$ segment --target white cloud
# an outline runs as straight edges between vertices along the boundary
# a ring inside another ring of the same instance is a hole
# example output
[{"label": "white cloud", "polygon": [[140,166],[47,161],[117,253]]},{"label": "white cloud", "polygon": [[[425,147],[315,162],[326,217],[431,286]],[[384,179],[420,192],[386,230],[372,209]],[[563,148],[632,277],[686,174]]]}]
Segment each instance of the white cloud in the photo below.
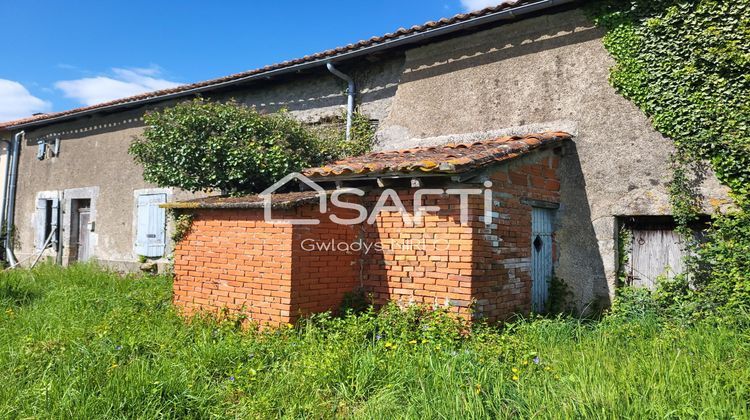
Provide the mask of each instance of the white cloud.
[{"label": "white cloud", "polygon": [[466,11],[473,11],[482,9],[491,6],[495,6],[503,2],[502,0],[459,0]]},{"label": "white cloud", "polygon": [[85,105],[91,105],[99,103],[152,91],[176,87],[179,83],[159,78],[161,71],[157,66],[146,68],[112,68],[112,76],[105,76],[87,77],[73,80],[57,81],[54,86],[63,92],[65,97],[74,99]]},{"label": "white cloud", "polygon": [[0,79],[0,121],[8,121],[29,116],[38,112],[48,112],[51,107],[51,103],[34,96],[21,84],[15,81],[4,79]]}]

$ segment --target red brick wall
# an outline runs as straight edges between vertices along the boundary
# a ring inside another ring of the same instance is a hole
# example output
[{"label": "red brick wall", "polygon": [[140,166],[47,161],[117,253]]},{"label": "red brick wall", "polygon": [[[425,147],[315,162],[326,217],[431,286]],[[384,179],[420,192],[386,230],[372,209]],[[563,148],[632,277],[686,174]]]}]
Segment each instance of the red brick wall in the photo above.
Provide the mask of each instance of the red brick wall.
[{"label": "red brick wall", "polygon": [[[223,210],[196,210],[192,226],[188,234],[175,248],[174,303],[188,312],[196,310],[217,311],[225,308],[245,313],[254,321],[276,325],[294,321],[298,316],[338,308],[345,293],[354,290],[359,284],[359,254],[345,251],[307,251],[302,248],[302,241],[311,238],[324,242],[332,240],[352,244],[357,238],[356,227],[333,224],[328,218],[320,217],[321,224],[311,226],[270,224],[263,221],[263,209]],[[305,205],[294,210],[274,211],[274,218],[313,218],[317,216],[317,206]]]},{"label": "red brick wall", "polygon": [[245,309],[252,319],[262,323],[277,324],[289,321],[292,310],[291,304],[292,252],[292,226],[272,225],[264,222],[262,210],[196,210],[191,229],[183,240],[174,249],[174,303],[188,312],[197,310],[216,311],[226,308],[233,310]]},{"label": "red brick wall", "polygon": [[[317,206],[305,206],[298,208],[296,218],[309,219],[319,218],[321,223],[317,225],[298,225],[294,227],[292,242],[292,315],[302,315],[338,309],[345,294],[354,290],[360,286],[360,254],[350,245],[357,241],[360,227],[335,224],[326,216],[321,216]],[[353,218],[339,209],[336,213],[343,218]],[[343,244],[347,246],[340,250],[325,246]]]},{"label": "red brick wall", "polygon": [[[374,224],[365,226],[365,239],[370,243],[382,243],[382,251],[370,253],[364,256],[364,285],[379,304],[392,300],[404,303],[436,304],[443,305],[448,301],[459,312],[467,315],[471,297],[472,228],[460,225],[459,197],[454,195],[428,195],[423,198],[423,206],[438,205],[442,208],[439,212],[425,214],[420,225],[410,226],[405,223],[399,212],[379,212]],[[413,189],[399,191],[399,197],[408,211],[413,214]],[[370,209],[377,201],[380,191],[376,190],[374,194],[366,197]]]},{"label": "red brick wall", "polygon": [[[472,291],[475,302],[476,315],[492,320],[506,319],[515,313],[528,313],[531,309],[531,220],[532,206],[521,202],[524,198],[558,203],[560,184],[557,175],[559,157],[550,152],[537,153],[506,165],[499,166],[489,175],[493,185],[493,210],[499,214],[491,226],[478,225],[475,234],[473,262],[475,270],[473,274]],[[553,237],[553,259],[555,246]]]},{"label": "red brick wall", "polygon": [[[175,250],[175,304],[189,310],[244,309],[253,320],[273,324],[291,322],[301,315],[338,308],[345,293],[362,285],[380,304],[394,299],[403,303],[439,304],[450,303],[456,312],[468,317],[471,312],[491,320],[503,319],[516,312],[529,312],[531,291],[531,205],[524,203],[524,198],[558,203],[560,185],[556,173],[560,158],[550,151],[541,151],[490,170],[485,174],[493,183],[493,210],[496,216],[489,227],[483,221],[483,196],[470,196],[469,224],[460,224],[460,197],[456,195],[428,195],[422,205],[440,205],[440,212],[425,214],[421,225],[407,226],[398,211],[380,212],[372,224],[347,226],[334,224],[324,214],[319,225],[272,225],[264,222],[262,209],[228,210],[196,210],[192,229]],[[319,218],[317,204],[305,204],[293,210],[275,211],[275,218]],[[305,250],[302,245],[344,244],[348,246],[360,240],[373,247],[368,251],[324,248]],[[398,195],[409,213],[413,217],[413,189],[399,189]],[[371,210],[382,191],[377,189],[362,199]],[[483,184],[459,185],[450,188],[483,188]]]}]

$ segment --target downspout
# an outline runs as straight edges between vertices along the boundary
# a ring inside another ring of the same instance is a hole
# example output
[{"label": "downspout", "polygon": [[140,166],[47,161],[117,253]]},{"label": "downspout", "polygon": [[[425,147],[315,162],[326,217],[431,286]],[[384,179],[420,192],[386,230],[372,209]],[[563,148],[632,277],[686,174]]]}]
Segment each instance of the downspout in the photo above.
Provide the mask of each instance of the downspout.
[{"label": "downspout", "polygon": [[12,146],[12,163],[10,163],[10,171],[9,176],[6,181],[8,185],[6,201],[6,215],[5,220],[6,224],[5,249],[7,261],[10,267],[16,266],[18,262],[14,254],[13,249],[14,222],[15,204],[15,198],[18,164],[19,154],[21,143],[21,139],[25,133],[23,130],[15,134]]},{"label": "downspout", "polygon": [[326,66],[329,71],[336,76],[346,81],[348,84],[347,115],[346,124],[346,141],[350,140],[351,134],[351,129],[352,121],[354,110],[354,105],[356,90],[354,80],[349,76],[336,69],[332,63],[328,62]]},{"label": "downspout", "polygon": [[3,195],[2,206],[0,212],[0,224],[4,224],[6,220],[6,212],[8,196],[9,177],[11,158],[12,148],[12,144],[10,140],[0,139],[0,142],[6,143],[6,158],[3,182]]}]

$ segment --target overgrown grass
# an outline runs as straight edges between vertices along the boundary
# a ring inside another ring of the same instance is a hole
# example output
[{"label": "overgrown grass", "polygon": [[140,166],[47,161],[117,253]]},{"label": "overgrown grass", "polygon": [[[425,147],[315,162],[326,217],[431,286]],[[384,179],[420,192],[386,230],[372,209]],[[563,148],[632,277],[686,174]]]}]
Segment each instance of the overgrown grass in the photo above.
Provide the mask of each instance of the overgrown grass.
[{"label": "overgrown grass", "polygon": [[680,327],[657,317],[647,306],[630,305],[599,322],[584,323],[573,319],[539,319],[518,321],[501,330],[478,326],[470,331],[444,314],[416,308],[403,312],[395,308],[343,318],[320,316],[292,328],[264,332],[240,331],[232,321],[195,320],[186,324],[170,307],[171,280],[164,277],[122,277],[91,266],[78,266],[67,269],[45,266],[32,271],[11,271],[0,276],[0,370],[0,418],[51,417],[56,418],[147,417],[405,417],[612,417],[641,418],[672,417],[747,418],[750,414],[750,335],[742,327],[703,321]]}]

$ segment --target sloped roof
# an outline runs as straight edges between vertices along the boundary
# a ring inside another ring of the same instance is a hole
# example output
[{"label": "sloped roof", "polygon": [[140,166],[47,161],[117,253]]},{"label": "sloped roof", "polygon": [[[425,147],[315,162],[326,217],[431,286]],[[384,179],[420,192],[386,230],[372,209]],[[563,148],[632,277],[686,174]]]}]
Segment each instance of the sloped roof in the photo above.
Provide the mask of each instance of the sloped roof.
[{"label": "sloped roof", "polygon": [[571,135],[564,132],[546,132],[521,136],[508,136],[466,144],[448,144],[443,146],[423,147],[401,150],[371,153],[338,161],[322,167],[305,169],[301,172],[312,179],[343,177],[378,176],[405,174],[456,174],[480,168],[493,163],[508,160],[528,153],[538,148],[571,139]]},{"label": "sloped roof", "polygon": [[395,47],[407,43],[402,41],[418,42],[417,36],[432,34],[438,36],[453,29],[458,30],[470,23],[482,24],[494,17],[505,15],[512,19],[523,14],[561,4],[572,2],[574,0],[505,0],[494,6],[471,12],[458,14],[452,17],[428,22],[408,28],[401,28],[393,32],[336,48],[252,70],[209,80],[141,94],[84,107],[58,112],[43,114],[6,122],[0,122],[0,130],[45,122],[110,108],[168,99],[172,97],[192,94],[224,86],[231,83],[249,80],[258,77],[265,77],[292,69],[296,70],[305,64],[315,65],[336,59],[350,58],[357,53],[366,53],[379,46]]},{"label": "sloped roof", "polygon": [[[310,178],[331,181],[338,177],[391,175],[404,174],[455,174],[481,168],[497,162],[507,161],[526,154],[542,147],[561,143],[572,138],[570,134],[563,132],[547,132],[520,136],[508,136],[466,144],[450,144],[442,146],[416,148],[372,153],[345,159],[323,167],[306,169],[301,172]],[[162,208],[189,209],[258,209],[264,207],[264,197],[256,194],[236,197],[215,196],[162,204]],[[272,209],[293,208],[306,203],[316,202],[319,198],[318,190],[275,194],[271,195]],[[323,192],[328,195],[331,190]]]}]

